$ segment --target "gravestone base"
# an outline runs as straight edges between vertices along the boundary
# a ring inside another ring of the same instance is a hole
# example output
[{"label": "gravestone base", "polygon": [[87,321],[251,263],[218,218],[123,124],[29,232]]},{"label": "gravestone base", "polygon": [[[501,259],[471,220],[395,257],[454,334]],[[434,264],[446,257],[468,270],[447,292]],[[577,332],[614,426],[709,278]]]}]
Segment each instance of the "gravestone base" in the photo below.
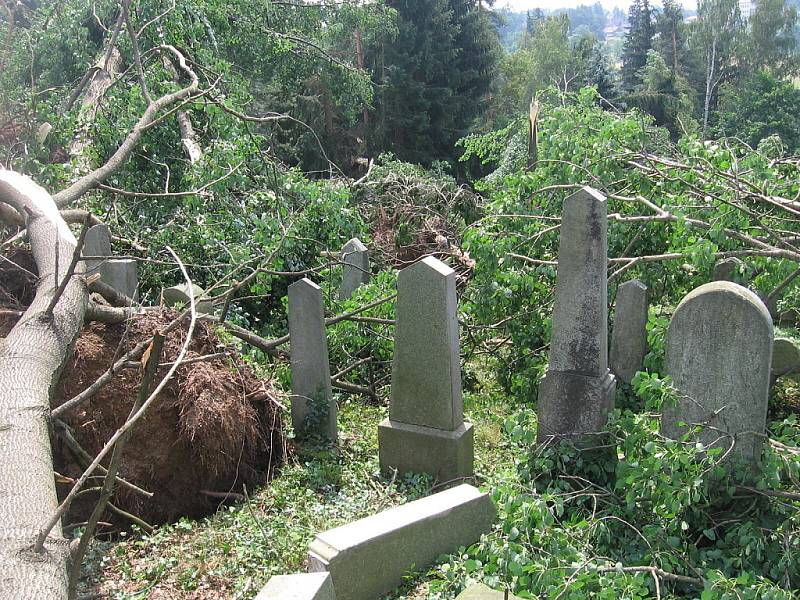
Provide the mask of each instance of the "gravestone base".
[{"label": "gravestone base", "polygon": [[587,434],[601,433],[605,430],[609,413],[613,410],[616,388],[616,379],[609,370],[604,377],[593,377],[568,372],[548,371],[540,383],[538,397],[538,417],[539,423],[537,439],[540,444],[554,438],[583,437]]},{"label": "gravestone base", "polygon": [[427,473],[435,476],[437,481],[442,482],[473,476],[473,428],[471,423],[464,423],[454,431],[450,431],[393,421],[388,418],[379,424],[379,460],[382,473],[388,474],[395,468],[401,477],[408,472]]}]

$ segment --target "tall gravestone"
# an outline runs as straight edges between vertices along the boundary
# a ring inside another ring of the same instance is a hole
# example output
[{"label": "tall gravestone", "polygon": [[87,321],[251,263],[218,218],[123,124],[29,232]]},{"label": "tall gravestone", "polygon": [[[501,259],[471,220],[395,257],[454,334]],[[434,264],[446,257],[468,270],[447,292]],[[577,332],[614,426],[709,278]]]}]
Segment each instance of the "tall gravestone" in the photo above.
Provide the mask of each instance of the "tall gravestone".
[{"label": "tall gravestone", "polygon": [[685,434],[687,425],[700,424],[704,426],[699,438],[702,443],[727,450],[735,438],[730,458],[750,463],[758,463],[766,429],[767,406],[773,345],[773,325],[767,308],[753,292],[732,282],[713,282],[701,286],[689,293],[678,306],[668,328],[666,346],[666,368],[678,393],[677,403],[663,408],[661,431],[665,436],[676,439]]},{"label": "tall gravestone", "polygon": [[305,277],[288,287],[289,311],[288,309],[291,358],[292,386],[291,408],[293,428],[299,437],[315,435],[332,440],[337,440],[337,408],[332,396],[328,349],[325,329],[323,295],[320,287]]},{"label": "tall gravestone", "polygon": [[642,369],[645,355],[647,351],[647,333],[646,329],[648,314],[647,287],[638,280],[631,280],[620,285],[617,291],[615,316],[611,339],[610,356],[610,367],[613,374],[620,380],[630,384],[636,372]]},{"label": "tall gravestone", "polygon": [[616,380],[608,368],[607,297],[607,206],[605,197],[591,187],[584,187],[566,199],[563,205],[554,310],[548,372],[540,383],[538,397],[539,443],[557,437],[569,437],[601,432],[606,425],[608,413],[613,409]]},{"label": "tall gravestone", "polygon": [[401,475],[411,471],[431,474],[441,481],[473,476],[473,425],[464,421],[460,366],[455,271],[435,258],[428,257],[400,271],[398,279],[398,291],[391,399],[389,417],[379,425],[379,457],[382,471],[388,473],[395,468]]},{"label": "tall gravestone", "polygon": [[365,245],[357,238],[353,238],[346,243],[342,249],[343,274],[339,297],[342,299],[346,299],[350,298],[357,288],[366,283],[368,283],[371,276],[368,251]]}]

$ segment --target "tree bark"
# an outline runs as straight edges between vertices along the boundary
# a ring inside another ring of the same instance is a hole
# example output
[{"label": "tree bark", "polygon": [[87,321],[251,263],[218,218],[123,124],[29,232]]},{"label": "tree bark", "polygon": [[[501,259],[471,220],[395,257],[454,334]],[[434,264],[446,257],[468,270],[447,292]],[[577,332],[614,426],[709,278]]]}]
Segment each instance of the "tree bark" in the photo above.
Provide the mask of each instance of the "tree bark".
[{"label": "tree bark", "polygon": [[48,193],[28,178],[10,171],[0,171],[0,201],[10,205],[27,218],[29,238],[40,276],[34,300],[17,324],[0,344],[0,455],[5,459],[0,474],[0,597],[50,600],[67,598],[67,580],[68,542],[63,536],[60,526],[53,529],[40,553],[33,551],[33,544],[39,531],[58,506],[54,480],[49,431],[51,391],[73,347],[83,321],[88,295],[83,275],[85,266],[80,262],[50,316],[46,314],[46,310],[72,259],[76,241]]}]

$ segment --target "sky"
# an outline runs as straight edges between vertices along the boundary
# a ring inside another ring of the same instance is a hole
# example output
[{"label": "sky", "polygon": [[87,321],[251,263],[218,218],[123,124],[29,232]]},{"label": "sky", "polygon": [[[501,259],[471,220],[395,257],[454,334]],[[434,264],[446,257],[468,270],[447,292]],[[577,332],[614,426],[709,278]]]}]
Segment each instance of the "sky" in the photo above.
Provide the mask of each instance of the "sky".
[{"label": "sky", "polygon": [[[568,7],[572,8],[582,4],[594,4],[597,0],[497,0],[496,7],[508,6],[514,11],[523,11],[536,8],[549,9],[563,8]],[[598,0],[606,9],[610,10],[617,6],[626,10],[630,4],[630,0]],[[696,8],[697,0],[680,0],[685,8],[692,9]]]}]

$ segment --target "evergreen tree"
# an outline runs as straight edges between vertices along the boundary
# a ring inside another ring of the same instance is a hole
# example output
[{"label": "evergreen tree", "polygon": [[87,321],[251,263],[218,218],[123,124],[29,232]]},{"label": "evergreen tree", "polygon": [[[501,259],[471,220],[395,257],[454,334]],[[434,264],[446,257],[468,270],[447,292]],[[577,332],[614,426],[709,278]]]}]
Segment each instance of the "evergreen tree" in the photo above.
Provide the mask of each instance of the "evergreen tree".
[{"label": "evergreen tree", "polygon": [[427,164],[434,160],[455,158],[455,141],[464,135],[481,106],[481,101],[487,94],[498,61],[499,45],[496,31],[485,11],[473,0],[390,0],[389,5],[397,11],[397,41],[382,47],[382,66],[377,73],[377,117],[373,125],[371,146],[373,151],[389,150],[402,160]]},{"label": "evergreen tree", "polygon": [[452,26],[457,32],[454,38],[454,43],[458,53],[451,69],[451,79],[450,84],[453,90],[452,107],[454,118],[453,142],[468,133],[468,128],[483,109],[498,68],[501,51],[497,31],[490,19],[488,11],[482,9],[472,0],[449,0],[452,16]]},{"label": "evergreen tree", "polygon": [[651,10],[648,0],[634,0],[629,11],[629,28],[624,42],[622,54],[622,70],[623,88],[629,91],[634,89],[637,84],[641,83],[641,69],[646,65],[648,52],[652,47],[654,29]]},{"label": "evergreen tree", "polygon": [[532,13],[529,9],[527,12],[526,27],[526,32],[529,37],[535,34],[538,24],[543,21],[545,17],[543,12],[541,8],[536,8]]},{"label": "evergreen tree", "polygon": [[680,73],[686,52],[686,35],[682,5],[676,0],[664,0],[663,10],[657,16],[655,22],[655,29],[657,36],[654,45],[674,74]]},{"label": "evergreen tree", "polygon": [[596,43],[593,47],[589,59],[588,70],[586,79],[586,83],[595,87],[602,98],[601,102],[606,108],[616,97],[616,92],[613,77],[609,70],[606,58],[603,53],[602,44]]}]

